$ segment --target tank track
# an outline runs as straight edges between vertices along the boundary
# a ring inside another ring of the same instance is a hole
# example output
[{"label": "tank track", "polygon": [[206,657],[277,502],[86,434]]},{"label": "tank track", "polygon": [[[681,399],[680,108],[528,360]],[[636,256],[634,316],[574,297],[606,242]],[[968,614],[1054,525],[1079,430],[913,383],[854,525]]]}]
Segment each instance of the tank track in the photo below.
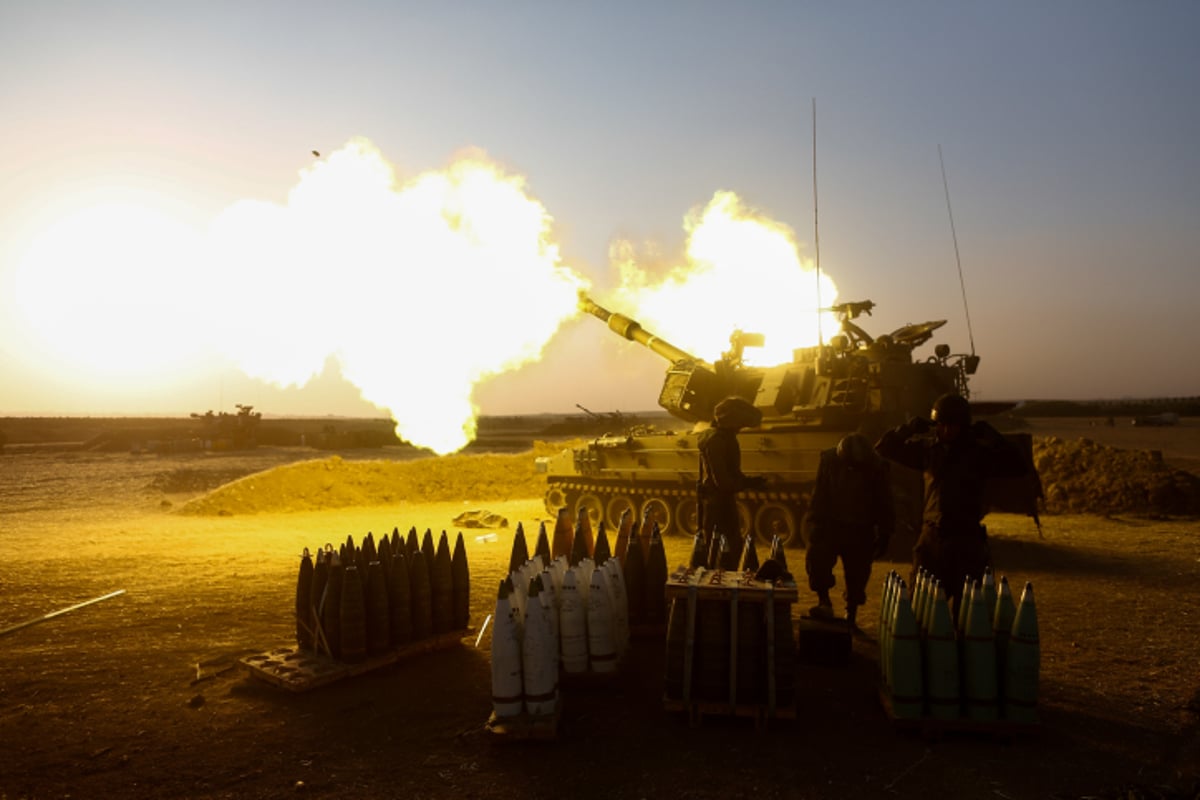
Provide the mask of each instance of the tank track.
[{"label": "tank track", "polygon": [[[548,481],[544,502],[548,513],[555,515],[565,506],[574,519],[582,508],[586,508],[593,527],[603,521],[609,531],[617,530],[623,512],[628,508],[639,522],[649,512],[657,522],[662,535],[694,536],[696,532],[696,490],[672,484],[641,483],[635,488],[620,483],[574,478]],[[802,547],[807,545],[803,530],[803,519],[809,503],[811,487],[798,486],[741,493],[738,500],[743,536],[753,530],[757,544],[768,545],[776,534],[790,547]]]}]

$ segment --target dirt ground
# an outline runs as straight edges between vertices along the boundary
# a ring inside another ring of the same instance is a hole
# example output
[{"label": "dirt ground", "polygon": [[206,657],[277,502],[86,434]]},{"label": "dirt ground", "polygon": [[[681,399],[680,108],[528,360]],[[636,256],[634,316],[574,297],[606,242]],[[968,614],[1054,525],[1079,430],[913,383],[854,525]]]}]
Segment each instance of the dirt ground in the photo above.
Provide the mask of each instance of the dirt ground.
[{"label": "dirt ground", "polygon": [[[125,594],[0,636],[0,798],[543,798],[924,797],[969,798],[1200,797],[1200,529],[1195,518],[1075,514],[1044,517],[1043,538],[1024,516],[995,515],[987,519],[997,571],[1018,586],[1032,580],[1037,596],[1042,650],[1040,730],[1017,738],[953,735],[932,739],[894,729],[876,699],[877,642],[858,636],[848,668],[799,667],[797,720],[774,721],[762,732],[745,718],[705,718],[698,727],[662,708],[662,640],[639,641],[613,681],[564,686],[561,734],[551,742],[512,742],[484,729],[490,710],[489,637],[466,636],[461,645],[304,693],[292,693],[254,678],[237,667],[238,658],[294,642],[293,598],[300,549],[414,526],[457,534],[451,519],[463,510],[485,507],[533,531],[545,515],[539,499],[418,503],[405,501],[335,510],[219,516],[179,515],[179,506],[230,479],[314,455],[295,447],[216,456],[50,453],[0,454],[0,629],[120,589]],[[1200,462],[1200,422],[1167,429],[1093,428],[1077,421],[1037,423],[1035,436],[1089,437],[1114,446],[1160,450],[1168,461],[1191,469]],[[471,625],[476,628],[491,611],[512,544],[512,526],[491,542],[475,540],[487,531],[464,529],[472,577]],[[877,565],[861,621],[869,633],[877,620],[879,583],[890,566],[907,571],[902,559]],[[684,562],[688,543],[674,537],[666,542],[671,565]],[[803,551],[789,551],[793,571],[803,574]],[[802,589],[797,618],[811,601]]]}]

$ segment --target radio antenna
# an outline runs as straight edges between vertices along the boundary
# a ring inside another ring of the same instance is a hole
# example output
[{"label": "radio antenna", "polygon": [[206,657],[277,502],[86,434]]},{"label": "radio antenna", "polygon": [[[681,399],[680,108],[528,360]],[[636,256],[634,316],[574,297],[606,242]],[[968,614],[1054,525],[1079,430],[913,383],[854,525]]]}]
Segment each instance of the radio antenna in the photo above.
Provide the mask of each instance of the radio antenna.
[{"label": "radio antenna", "polygon": [[957,265],[964,308],[965,313],[972,356],[976,355],[972,328],[967,300],[959,250],[955,229],[950,197],[941,146],[939,143],[938,150],[944,188]]},{"label": "radio antenna", "polygon": [[815,97],[812,97],[812,126],[813,194],[814,216],[814,248],[816,279],[817,316],[818,338],[818,347],[823,346],[823,337],[821,319],[823,306],[821,296],[821,276],[819,250],[819,230],[817,180],[817,158],[816,154],[817,146],[816,107]]}]

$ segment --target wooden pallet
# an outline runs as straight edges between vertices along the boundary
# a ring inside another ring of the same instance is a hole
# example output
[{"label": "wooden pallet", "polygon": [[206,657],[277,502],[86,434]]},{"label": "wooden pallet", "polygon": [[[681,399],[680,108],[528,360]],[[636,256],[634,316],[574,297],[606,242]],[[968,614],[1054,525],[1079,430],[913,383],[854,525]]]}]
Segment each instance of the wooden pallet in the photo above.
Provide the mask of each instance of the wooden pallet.
[{"label": "wooden pallet", "polygon": [[686,712],[691,727],[699,727],[705,717],[737,717],[750,718],[754,720],[756,730],[765,730],[769,720],[795,720],[797,716],[795,706],[779,707],[774,708],[764,704],[735,704],[711,701],[686,701],[668,698],[663,698],[664,709],[669,712]]},{"label": "wooden pallet", "polygon": [[392,665],[420,655],[457,646],[472,632],[468,628],[434,635],[425,639],[395,648],[357,663],[346,663],[313,651],[302,650],[295,646],[284,646],[263,653],[242,657],[238,664],[253,677],[293,692],[305,692],[344,679]]},{"label": "wooden pallet", "polygon": [[878,694],[881,705],[896,731],[921,734],[926,739],[937,739],[955,735],[972,735],[1007,740],[1030,735],[1041,730],[1041,722],[1021,722],[1003,719],[988,721],[973,720],[965,717],[953,719],[939,719],[931,717],[909,718],[896,718],[891,699],[885,687],[879,687]]},{"label": "wooden pallet", "polygon": [[530,715],[524,712],[514,717],[499,717],[493,710],[484,728],[498,741],[506,742],[517,741],[545,741],[557,739],[561,718],[561,699],[551,715]]}]

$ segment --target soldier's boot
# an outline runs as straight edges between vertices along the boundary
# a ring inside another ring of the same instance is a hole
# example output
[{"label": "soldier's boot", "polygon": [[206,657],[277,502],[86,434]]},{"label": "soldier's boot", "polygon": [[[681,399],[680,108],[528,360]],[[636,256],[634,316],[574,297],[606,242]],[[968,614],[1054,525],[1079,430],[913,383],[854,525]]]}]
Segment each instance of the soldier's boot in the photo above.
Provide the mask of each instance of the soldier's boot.
[{"label": "soldier's boot", "polygon": [[831,599],[827,590],[817,591],[818,600],[818,604],[809,610],[809,615],[814,618],[833,619],[833,612]]},{"label": "soldier's boot", "polygon": [[846,620],[849,626],[853,630],[859,630],[856,621],[858,607],[854,605],[848,605],[846,611]]}]

